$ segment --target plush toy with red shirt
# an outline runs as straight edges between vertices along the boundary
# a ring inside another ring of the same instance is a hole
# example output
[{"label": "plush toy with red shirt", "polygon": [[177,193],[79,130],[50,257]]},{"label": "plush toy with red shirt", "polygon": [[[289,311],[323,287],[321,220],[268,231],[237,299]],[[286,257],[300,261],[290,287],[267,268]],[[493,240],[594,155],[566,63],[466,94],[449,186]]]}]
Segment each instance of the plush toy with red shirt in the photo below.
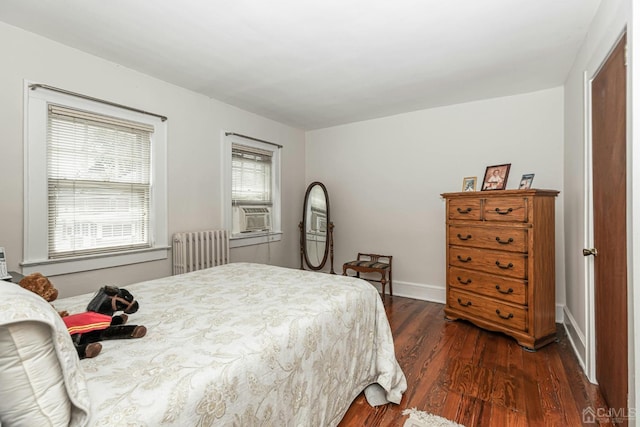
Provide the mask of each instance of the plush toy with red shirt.
[{"label": "plush toy with red shirt", "polygon": [[[128,319],[127,314],[135,313],[139,307],[138,303],[130,292],[125,289],[112,286],[104,286],[98,290],[88,305],[86,312],[70,315],[66,311],[60,313],[76,347],[80,359],[96,357],[100,352],[103,346],[98,341],[117,339],[142,338],[146,333],[146,327],[138,325],[125,325]],[[39,273],[33,273],[23,278],[20,282],[20,286],[41,296],[50,303],[58,297],[58,292],[48,278]],[[123,314],[113,315],[119,311],[123,311]]]}]

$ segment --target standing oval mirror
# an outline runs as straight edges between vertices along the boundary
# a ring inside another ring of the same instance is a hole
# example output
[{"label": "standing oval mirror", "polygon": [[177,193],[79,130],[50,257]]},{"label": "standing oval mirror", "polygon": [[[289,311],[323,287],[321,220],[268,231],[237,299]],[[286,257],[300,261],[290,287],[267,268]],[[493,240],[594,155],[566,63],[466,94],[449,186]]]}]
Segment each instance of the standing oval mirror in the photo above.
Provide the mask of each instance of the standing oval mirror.
[{"label": "standing oval mirror", "polygon": [[314,182],[308,186],[305,196],[303,208],[303,216],[302,221],[299,226],[301,233],[301,269],[304,269],[304,262],[310,270],[319,270],[324,267],[328,258],[330,261],[331,273],[334,274],[333,267],[333,241],[332,236],[333,228],[333,224],[330,220],[330,209],[328,193],[325,186],[319,182]]}]

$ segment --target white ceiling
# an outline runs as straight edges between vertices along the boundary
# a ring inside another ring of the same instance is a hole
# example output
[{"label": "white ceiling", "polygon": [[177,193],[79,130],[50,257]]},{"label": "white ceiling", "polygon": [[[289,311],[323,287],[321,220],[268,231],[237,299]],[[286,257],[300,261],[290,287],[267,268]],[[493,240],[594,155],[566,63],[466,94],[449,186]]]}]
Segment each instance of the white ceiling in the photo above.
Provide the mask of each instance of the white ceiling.
[{"label": "white ceiling", "polygon": [[601,0],[198,0],[0,0],[0,20],[59,42],[280,122],[307,130],[438,106],[538,90],[562,85]]}]

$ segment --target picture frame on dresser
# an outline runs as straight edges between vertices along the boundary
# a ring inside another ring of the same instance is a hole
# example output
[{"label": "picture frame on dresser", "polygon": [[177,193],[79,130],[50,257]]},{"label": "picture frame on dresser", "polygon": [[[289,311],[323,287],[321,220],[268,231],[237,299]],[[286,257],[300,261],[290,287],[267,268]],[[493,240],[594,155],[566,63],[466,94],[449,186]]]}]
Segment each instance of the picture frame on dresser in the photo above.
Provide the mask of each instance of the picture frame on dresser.
[{"label": "picture frame on dresser", "polygon": [[535,174],[531,173],[533,174],[523,174],[521,180],[520,179],[519,189],[529,189],[532,187],[532,183]]},{"label": "picture frame on dresser", "polygon": [[500,165],[488,166],[486,169],[481,189],[482,191],[497,190],[502,190],[506,189],[507,182],[510,168],[511,164],[502,164]]},{"label": "picture frame on dresser", "polygon": [[477,181],[477,177],[465,177],[464,179],[463,177],[462,191],[466,192],[471,191],[476,191]]}]

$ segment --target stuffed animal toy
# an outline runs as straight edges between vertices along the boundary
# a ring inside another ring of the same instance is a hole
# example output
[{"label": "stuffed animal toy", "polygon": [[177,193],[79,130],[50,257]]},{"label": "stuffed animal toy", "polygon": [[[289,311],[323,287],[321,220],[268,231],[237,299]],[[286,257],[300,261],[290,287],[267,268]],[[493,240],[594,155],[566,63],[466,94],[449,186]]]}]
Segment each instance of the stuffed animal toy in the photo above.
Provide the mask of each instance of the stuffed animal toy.
[{"label": "stuffed animal toy", "polygon": [[[105,286],[97,292],[87,307],[87,312],[71,315],[66,312],[59,312],[62,317],[75,345],[78,355],[81,359],[95,357],[100,353],[102,346],[99,341],[105,340],[143,337],[146,333],[146,327],[135,325],[124,325],[128,319],[128,314],[135,313],[140,306],[129,291],[112,286]],[[58,297],[58,291],[46,277],[39,273],[33,273],[23,278],[20,282],[20,286],[41,296],[50,303]],[[127,314],[113,315],[118,311],[123,311]]]},{"label": "stuffed animal toy", "polygon": [[[140,338],[146,335],[146,327],[139,325],[125,325],[128,319],[127,315],[137,312],[139,305],[131,293],[126,289],[113,286],[104,286],[98,290],[86,308],[88,312],[62,317],[78,348],[86,347],[99,341],[119,339]],[[113,314],[118,311],[125,312],[118,315]]]},{"label": "stuffed animal toy", "polygon": [[47,301],[50,302],[54,301],[58,295],[58,291],[47,278],[40,273],[34,273],[24,277],[20,282],[20,286],[39,295]]}]

